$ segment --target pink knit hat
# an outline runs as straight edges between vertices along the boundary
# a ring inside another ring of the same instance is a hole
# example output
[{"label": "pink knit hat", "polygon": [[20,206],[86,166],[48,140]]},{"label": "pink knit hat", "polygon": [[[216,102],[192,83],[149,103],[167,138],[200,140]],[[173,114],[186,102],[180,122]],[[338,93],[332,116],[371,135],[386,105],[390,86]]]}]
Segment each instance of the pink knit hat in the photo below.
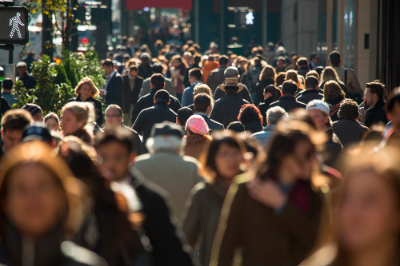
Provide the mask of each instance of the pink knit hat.
[{"label": "pink knit hat", "polygon": [[209,132],[209,128],[207,124],[201,115],[192,115],[188,120],[186,124],[187,128],[189,128],[191,132],[201,135],[205,135]]}]

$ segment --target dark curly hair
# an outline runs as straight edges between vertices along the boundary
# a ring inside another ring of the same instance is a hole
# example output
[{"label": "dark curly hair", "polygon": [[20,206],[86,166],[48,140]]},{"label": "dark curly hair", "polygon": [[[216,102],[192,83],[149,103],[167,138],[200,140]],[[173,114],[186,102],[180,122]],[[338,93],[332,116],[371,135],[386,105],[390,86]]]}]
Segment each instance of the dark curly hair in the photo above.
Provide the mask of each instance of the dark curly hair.
[{"label": "dark curly hair", "polygon": [[340,118],[347,118],[357,120],[359,115],[359,109],[358,104],[354,101],[350,99],[345,99],[340,106]]},{"label": "dark curly hair", "polygon": [[262,125],[263,123],[263,118],[258,108],[253,104],[246,104],[242,106],[240,110],[237,118],[242,124],[246,124],[250,122],[257,121],[259,121]]}]

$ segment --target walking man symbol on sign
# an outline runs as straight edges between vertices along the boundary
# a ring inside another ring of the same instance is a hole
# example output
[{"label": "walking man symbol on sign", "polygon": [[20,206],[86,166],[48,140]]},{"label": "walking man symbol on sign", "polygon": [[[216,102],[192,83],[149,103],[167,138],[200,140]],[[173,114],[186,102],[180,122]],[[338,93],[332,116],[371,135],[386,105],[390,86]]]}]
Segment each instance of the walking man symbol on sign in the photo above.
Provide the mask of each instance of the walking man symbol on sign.
[{"label": "walking man symbol on sign", "polygon": [[20,21],[21,14],[18,12],[15,17],[10,18],[9,22],[9,26],[12,26],[12,29],[10,33],[10,38],[12,38],[15,32],[16,31],[17,31],[18,37],[21,38],[22,38],[21,31],[20,33],[19,25],[24,26],[26,26]]}]

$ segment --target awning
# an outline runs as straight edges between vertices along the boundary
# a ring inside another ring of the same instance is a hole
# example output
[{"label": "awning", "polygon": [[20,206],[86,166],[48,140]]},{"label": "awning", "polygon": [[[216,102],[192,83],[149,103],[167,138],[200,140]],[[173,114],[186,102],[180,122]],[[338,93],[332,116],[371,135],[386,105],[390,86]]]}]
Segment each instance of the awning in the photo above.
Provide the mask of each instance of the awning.
[{"label": "awning", "polygon": [[146,7],[165,8],[171,8],[176,9],[191,10],[192,8],[192,0],[147,0],[143,1],[133,0],[126,0],[126,9],[129,10],[142,9]]}]

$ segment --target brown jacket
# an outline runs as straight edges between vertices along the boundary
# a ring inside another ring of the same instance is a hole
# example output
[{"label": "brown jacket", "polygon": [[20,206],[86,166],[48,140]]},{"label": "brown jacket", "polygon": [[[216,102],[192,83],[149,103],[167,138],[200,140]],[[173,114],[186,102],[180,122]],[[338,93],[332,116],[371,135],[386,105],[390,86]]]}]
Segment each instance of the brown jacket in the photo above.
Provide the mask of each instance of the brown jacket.
[{"label": "brown jacket", "polygon": [[186,140],[185,153],[185,155],[190,156],[199,160],[200,157],[206,145],[207,146],[211,141],[211,137],[206,135],[206,136],[195,134],[190,134],[192,135],[185,136]]},{"label": "brown jacket", "polygon": [[[345,84],[347,92],[360,94],[362,97],[364,94],[363,90],[360,85],[360,84],[356,75],[352,69],[344,69],[346,68],[340,67],[333,67],[335,70],[340,80]],[[347,78],[345,78],[345,76],[346,70],[347,70]]]},{"label": "brown jacket", "polygon": [[224,73],[227,67],[225,66],[221,66],[217,69],[215,69],[209,74],[207,80],[206,78],[206,83],[210,88],[212,91],[212,93],[214,93],[218,86],[224,82],[225,81],[225,77]]},{"label": "brown jacket", "polygon": [[249,194],[246,184],[247,180],[246,175],[242,175],[235,178],[235,182],[231,185],[225,200],[221,214],[220,221],[213,245],[210,266],[231,266],[234,260],[235,254],[242,253],[242,265],[247,266],[263,265],[270,266],[282,265],[293,266],[297,265],[304,260],[315,244],[317,237],[323,201],[320,194],[312,191],[309,185],[306,192],[309,196],[309,208],[306,214],[297,207],[293,202],[289,200],[279,214],[272,209],[252,199]]}]

